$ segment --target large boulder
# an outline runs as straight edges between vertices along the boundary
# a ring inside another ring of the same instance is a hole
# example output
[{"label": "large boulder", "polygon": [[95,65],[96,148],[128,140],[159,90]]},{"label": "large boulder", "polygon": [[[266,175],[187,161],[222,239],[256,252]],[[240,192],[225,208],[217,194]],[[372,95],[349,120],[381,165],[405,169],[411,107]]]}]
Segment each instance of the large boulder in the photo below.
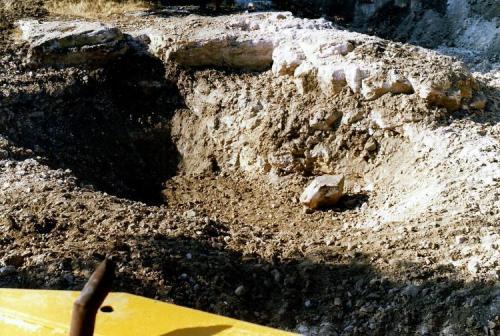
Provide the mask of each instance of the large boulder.
[{"label": "large boulder", "polygon": [[323,175],[315,178],[305,189],[300,198],[300,202],[309,208],[314,209],[321,207],[333,206],[337,204],[340,199],[343,195],[344,183],[344,177],[341,175]]},{"label": "large boulder", "polygon": [[129,46],[126,36],[118,29],[98,22],[72,21],[68,22],[60,21],[41,22],[37,20],[22,20],[18,22],[18,26],[21,32],[21,38],[30,45],[29,60],[32,63],[44,65],[68,65],[91,64],[100,64],[108,62],[121,56],[128,50]]}]

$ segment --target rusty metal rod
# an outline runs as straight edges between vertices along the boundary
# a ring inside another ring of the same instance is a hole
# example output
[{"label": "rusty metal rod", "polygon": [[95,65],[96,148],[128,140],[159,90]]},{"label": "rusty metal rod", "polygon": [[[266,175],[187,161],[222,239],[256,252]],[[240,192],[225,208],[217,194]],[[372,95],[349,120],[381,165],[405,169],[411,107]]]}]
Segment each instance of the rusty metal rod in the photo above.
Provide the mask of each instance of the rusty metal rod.
[{"label": "rusty metal rod", "polygon": [[114,263],[106,258],[94,272],[82,290],[80,295],[73,305],[72,317],[71,321],[70,336],[92,336],[94,332],[96,316],[99,308],[102,304],[110,291],[112,283],[114,279]]}]

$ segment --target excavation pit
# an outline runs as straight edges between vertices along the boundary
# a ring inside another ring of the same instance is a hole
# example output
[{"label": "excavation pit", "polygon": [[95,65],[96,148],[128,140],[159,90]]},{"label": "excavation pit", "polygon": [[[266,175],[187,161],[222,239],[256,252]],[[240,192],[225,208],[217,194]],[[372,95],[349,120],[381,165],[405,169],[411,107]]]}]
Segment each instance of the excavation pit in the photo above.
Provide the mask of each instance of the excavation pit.
[{"label": "excavation pit", "polygon": [[[110,255],[118,263],[116,289],[311,335],[330,335],[360,332],[413,334],[416,329],[438,333],[463,325],[464,317],[474,316],[479,328],[494,320],[497,307],[498,213],[498,90],[494,81],[471,73],[454,61],[428,50],[328,28],[327,21],[303,21],[285,14],[259,14],[213,17],[186,16],[129,18],[106,24],[118,26],[131,44],[126,54],[110,54],[111,62],[56,66],[25,65],[30,46],[9,40],[10,53],[0,60],[0,214],[0,286],[57,289],[80,289],[97,262]],[[226,59],[195,63],[196,58],[215,47],[207,41],[216,36],[221,55],[226,44],[237,50],[238,42],[260,37],[267,39],[270,27],[280,27],[282,43],[272,44],[271,63],[260,69],[243,70]],[[298,196],[315,176],[341,174],[346,178],[345,195],[335,207],[304,212]],[[333,43],[321,47],[323,57],[314,59],[318,50],[304,38],[312,30]],[[484,111],[473,108],[475,98],[485,97]],[[433,81],[416,80],[417,70]],[[192,46],[203,48],[190,54]],[[480,329],[468,325],[471,333]]]}]

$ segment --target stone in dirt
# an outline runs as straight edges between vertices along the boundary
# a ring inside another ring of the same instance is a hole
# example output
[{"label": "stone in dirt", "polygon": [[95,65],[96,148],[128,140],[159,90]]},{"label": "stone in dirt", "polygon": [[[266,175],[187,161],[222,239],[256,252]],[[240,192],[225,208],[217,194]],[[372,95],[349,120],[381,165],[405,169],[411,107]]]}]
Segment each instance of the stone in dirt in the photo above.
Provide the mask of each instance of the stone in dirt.
[{"label": "stone in dirt", "polygon": [[21,38],[30,44],[29,62],[37,64],[56,65],[101,64],[117,58],[122,55],[127,51],[129,46],[126,38],[119,29],[97,22],[74,21],[68,22],[59,21],[41,22],[37,20],[22,20],[18,22],[18,26],[22,34]]},{"label": "stone in dirt", "polygon": [[317,177],[309,184],[300,197],[300,202],[309,208],[314,209],[324,206],[334,206],[339,201],[343,194],[344,184],[344,177],[341,175],[325,175]]}]

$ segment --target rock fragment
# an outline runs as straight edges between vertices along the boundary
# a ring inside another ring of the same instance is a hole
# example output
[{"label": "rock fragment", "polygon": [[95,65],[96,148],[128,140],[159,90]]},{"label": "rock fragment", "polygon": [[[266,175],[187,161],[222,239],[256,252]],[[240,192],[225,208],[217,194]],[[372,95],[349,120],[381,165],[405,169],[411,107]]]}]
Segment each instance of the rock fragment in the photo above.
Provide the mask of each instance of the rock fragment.
[{"label": "rock fragment", "polygon": [[242,285],[238,287],[237,287],[234,292],[236,296],[241,296],[243,295],[245,291],[245,287]]},{"label": "rock fragment", "polygon": [[344,177],[341,175],[325,175],[316,178],[309,184],[300,197],[300,202],[308,208],[312,209],[316,209],[323,206],[334,206],[339,201],[343,194],[344,184]]},{"label": "rock fragment", "polygon": [[313,129],[326,131],[331,130],[335,123],[342,117],[342,113],[337,110],[323,106],[316,106],[312,113],[312,117],[309,121],[309,126]]},{"label": "rock fragment", "polygon": [[28,58],[30,63],[45,65],[68,65],[91,64],[103,64],[122,56],[129,48],[126,36],[117,28],[97,22],[73,21],[69,22],[59,21],[41,22],[37,20],[22,20],[17,23],[22,34],[20,38],[29,43],[30,50]]},{"label": "rock fragment", "polygon": [[365,144],[364,149],[368,151],[368,152],[372,152],[376,150],[378,146],[376,141],[372,138],[369,138],[367,142]]}]

